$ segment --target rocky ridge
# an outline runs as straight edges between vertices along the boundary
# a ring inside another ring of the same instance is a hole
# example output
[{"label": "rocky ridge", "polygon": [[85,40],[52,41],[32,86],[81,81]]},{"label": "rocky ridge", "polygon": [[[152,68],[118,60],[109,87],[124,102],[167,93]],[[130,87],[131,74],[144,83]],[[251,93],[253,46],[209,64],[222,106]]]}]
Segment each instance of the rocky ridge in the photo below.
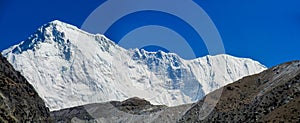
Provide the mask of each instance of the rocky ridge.
[{"label": "rocky ridge", "polygon": [[45,105],[44,101],[39,97],[38,93],[34,90],[33,86],[29,84],[25,78],[19,73],[21,72],[16,71],[10,63],[0,54],[0,122],[8,123],[17,122],[50,122],[50,111]]}]

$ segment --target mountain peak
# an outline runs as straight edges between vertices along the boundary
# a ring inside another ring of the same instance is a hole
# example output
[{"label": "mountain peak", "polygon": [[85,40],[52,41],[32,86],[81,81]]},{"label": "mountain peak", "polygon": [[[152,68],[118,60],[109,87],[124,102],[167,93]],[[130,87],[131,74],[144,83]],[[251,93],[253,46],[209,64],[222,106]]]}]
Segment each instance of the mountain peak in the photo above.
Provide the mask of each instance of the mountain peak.
[{"label": "mountain peak", "polygon": [[[84,44],[86,40],[82,40],[83,37],[88,38],[94,38],[98,43],[108,42],[113,45],[115,43],[113,43],[103,35],[99,34],[91,34],[82,30],[81,30],[75,26],[66,23],[58,20],[55,20],[43,25],[36,30],[32,35],[25,40],[18,44],[13,46],[8,49],[7,49],[2,52],[4,56],[10,52],[18,54],[19,53],[26,52],[24,51],[30,50],[34,51],[44,46],[41,45],[47,45],[48,48],[43,48],[45,49],[49,49],[50,44],[55,47],[58,48],[64,47],[68,45],[69,47],[73,44],[80,43],[76,45],[84,45]],[[81,40],[80,42],[78,41]]]},{"label": "mountain peak", "polygon": [[53,24],[68,24],[59,20],[54,20],[48,23]]},{"label": "mountain peak", "polygon": [[44,25],[37,29],[38,30],[25,40],[18,44],[4,51],[4,56],[7,52],[20,53],[21,53],[28,50],[36,50],[40,48],[42,43],[46,43],[51,44],[55,42],[65,45],[69,40],[65,38],[65,34],[69,32],[71,31],[69,30],[79,30],[77,27],[67,24],[57,20],[55,20]]},{"label": "mountain peak", "polygon": [[72,25],[62,21],[58,20],[54,20],[50,22],[42,26],[42,27],[53,26],[53,27],[57,26],[61,26],[70,27],[76,29],[78,29],[78,27]]}]

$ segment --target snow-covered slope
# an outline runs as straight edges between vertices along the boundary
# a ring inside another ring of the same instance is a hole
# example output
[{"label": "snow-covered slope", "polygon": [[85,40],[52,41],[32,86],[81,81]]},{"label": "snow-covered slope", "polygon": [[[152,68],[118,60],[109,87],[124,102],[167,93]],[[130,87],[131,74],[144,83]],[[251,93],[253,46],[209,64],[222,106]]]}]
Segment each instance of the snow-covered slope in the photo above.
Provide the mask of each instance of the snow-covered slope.
[{"label": "snow-covered slope", "polygon": [[154,104],[164,104],[170,106],[194,102],[201,98],[206,94],[222,86],[248,75],[260,72],[266,69],[263,65],[250,59],[238,58],[232,56],[226,55],[207,56],[192,60],[184,60],[177,55],[172,53],[156,52],[149,52],[137,49],[127,50],[120,47],[102,35],[98,34],[90,34],[81,30],[74,26],[58,21],[53,21],[41,27],[30,37],[26,40],[2,52],[2,53],[16,69],[20,71],[35,88],[40,95],[46,102],[50,110],[56,110],[84,104],[99,102],[104,102],[114,100],[123,100],[132,97],[139,97],[144,98]]}]

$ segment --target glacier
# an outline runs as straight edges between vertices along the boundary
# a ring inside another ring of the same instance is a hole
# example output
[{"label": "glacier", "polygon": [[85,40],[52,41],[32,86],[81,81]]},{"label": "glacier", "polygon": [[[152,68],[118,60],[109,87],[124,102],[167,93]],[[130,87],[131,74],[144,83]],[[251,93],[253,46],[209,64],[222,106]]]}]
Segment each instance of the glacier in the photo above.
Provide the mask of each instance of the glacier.
[{"label": "glacier", "polygon": [[91,34],[69,24],[56,20],[46,24],[41,27],[27,39],[18,44],[7,49],[1,52],[15,68],[22,73],[25,77],[34,87],[46,103],[50,110],[57,110],[86,104],[104,102],[115,100],[121,101],[133,97],[139,97],[150,101],[151,103],[172,106],[195,102],[203,97],[207,94],[225,85],[240,79],[245,76],[258,73],[266,69],[266,67],[258,62],[247,58],[239,58],[224,54],[212,56],[208,55],[203,57],[191,60],[184,60],[174,53],[166,53],[162,51],[154,52],[149,52],[142,49],[125,49],[119,46],[101,34]]}]

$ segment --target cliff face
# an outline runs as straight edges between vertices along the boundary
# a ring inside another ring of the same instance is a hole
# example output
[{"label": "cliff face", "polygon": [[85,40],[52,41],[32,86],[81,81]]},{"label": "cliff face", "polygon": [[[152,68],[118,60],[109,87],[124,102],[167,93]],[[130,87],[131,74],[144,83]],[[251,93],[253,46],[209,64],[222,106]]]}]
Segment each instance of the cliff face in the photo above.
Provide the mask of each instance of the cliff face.
[{"label": "cliff face", "polygon": [[15,122],[50,122],[49,114],[49,110],[45,105],[43,101],[34,89],[21,74],[14,69],[4,57],[0,54],[0,122],[10,122],[8,123]]},{"label": "cliff face", "polygon": [[[210,104],[201,100],[192,106],[192,107],[183,117],[179,122],[226,122],[230,121],[241,122],[300,122],[300,61],[293,61],[274,67],[256,75],[246,77],[238,81],[228,85],[224,87],[224,89],[221,98],[210,114],[204,119],[199,119],[200,116],[203,115],[201,108],[204,103],[209,105]],[[209,94],[205,97],[209,99],[214,97],[216,91]]]}]

